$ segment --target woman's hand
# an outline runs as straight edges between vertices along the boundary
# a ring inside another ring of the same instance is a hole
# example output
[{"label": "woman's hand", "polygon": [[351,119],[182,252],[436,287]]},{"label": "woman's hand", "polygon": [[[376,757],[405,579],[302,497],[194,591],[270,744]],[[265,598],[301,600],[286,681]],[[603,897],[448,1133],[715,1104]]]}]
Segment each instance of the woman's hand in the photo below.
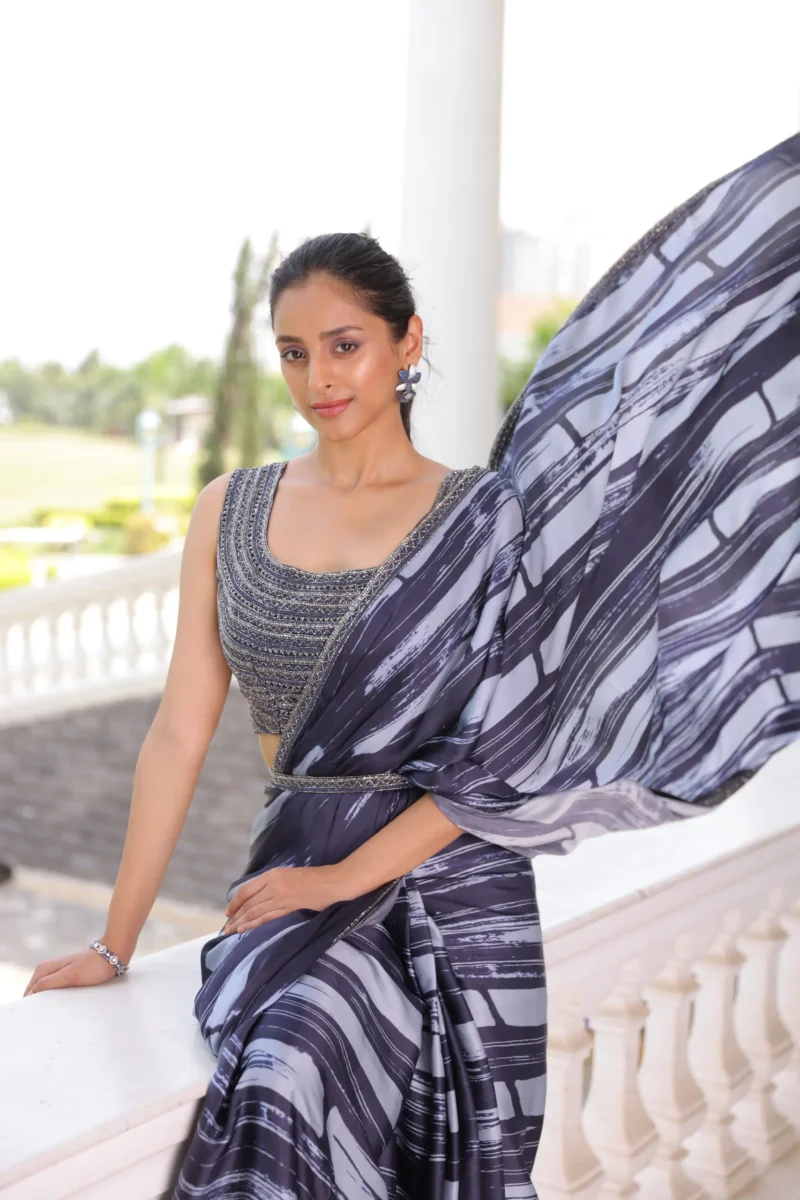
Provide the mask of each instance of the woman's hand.
[{"label": "woman's hand", "polygon": [[74,953],[38,964],[24,992],[23,997],[45,990],[78,986],[92,986],[104,983],[117,976],[114,967],[94,950],[90,949],[86,951]]},{"label": "woman's hand", "polygon": [[311,867],[281,867],[271,869],[243,883],[232,898],[226,910],[229,919],[223,933],[238,933],[299,909],[321,910],[337,902],[351,897],[344,886],[340,864],[327,866]]}]

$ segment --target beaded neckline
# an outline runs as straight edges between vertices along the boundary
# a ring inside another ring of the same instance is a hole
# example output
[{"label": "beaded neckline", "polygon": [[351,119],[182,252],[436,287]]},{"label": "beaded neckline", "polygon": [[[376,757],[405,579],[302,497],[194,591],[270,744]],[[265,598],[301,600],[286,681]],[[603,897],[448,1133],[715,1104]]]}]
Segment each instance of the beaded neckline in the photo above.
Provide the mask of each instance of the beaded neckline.
[{"label": "beaded neckline", "polygon": [[383,562],[374,566],[359,568],[347,568],[329,571],[315,571],[288,564],[276,558],[269,549],[267,537],[269,523],[274,497],[278,483],[288,463],[288,459],[265,466],[266,484],[265,502],[257,542],[265,558],[271,566],[288,574],[300,577],[354,579],[361,578],[365,579],[374,574],[410,540],[420,526],[436,508],[451,478],[459,473],[457,468],[450,469],[442,479],[431,507],[395,548],[390,553]]}]

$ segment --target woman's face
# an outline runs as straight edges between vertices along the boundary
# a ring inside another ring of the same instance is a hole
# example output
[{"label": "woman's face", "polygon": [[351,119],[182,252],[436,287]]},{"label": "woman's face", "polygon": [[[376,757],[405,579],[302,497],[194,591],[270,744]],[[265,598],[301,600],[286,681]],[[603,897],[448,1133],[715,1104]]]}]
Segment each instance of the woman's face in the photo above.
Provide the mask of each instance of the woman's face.
[{"label": "woman's face", "polygon": [[340,440],[352,437],[377,419],[399,420],[398,370],[418,361],[421,348],[421,320],[415,315],[410,319],[408,332],[399,343],[392,342],[387,322],[365,310],[346,286],[326,275],[316,274],[301,286],[288,288],[277,301],[273,315],[274,336],[281,356],[281,367],[295,407],[316,430],[319,436]]}]

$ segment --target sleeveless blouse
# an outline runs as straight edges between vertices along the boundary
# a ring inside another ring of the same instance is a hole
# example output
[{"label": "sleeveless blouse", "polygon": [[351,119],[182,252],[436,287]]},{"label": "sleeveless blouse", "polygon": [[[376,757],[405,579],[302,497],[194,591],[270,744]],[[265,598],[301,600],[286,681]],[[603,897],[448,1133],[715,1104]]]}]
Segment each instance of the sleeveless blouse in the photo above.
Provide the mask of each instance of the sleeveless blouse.
[{"label": "sleeveless blouse", "polygon": [[[276,559],[268,548],[267,531],[274,495],[287,461],[280,461],[253,468],[240,468],[233,471],[227,487],[220,519],[217,549],[217,602],[220,639],[223,654],[248,704],[254,732],[281,735],[311,673],[338,622],[380,566],[319,572],[301,569]],[[431,513],[436,509],[449,487],[464,472],[454,469],[442,479]],[[413,529],[401,545],[414,536]]]}]

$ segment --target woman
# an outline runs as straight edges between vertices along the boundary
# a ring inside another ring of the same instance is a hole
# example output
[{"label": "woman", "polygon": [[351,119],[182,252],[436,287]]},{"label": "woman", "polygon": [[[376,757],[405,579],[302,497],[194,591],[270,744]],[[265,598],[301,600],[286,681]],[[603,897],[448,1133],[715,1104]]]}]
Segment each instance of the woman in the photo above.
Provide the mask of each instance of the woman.
[{"label": "woman", "polygon": [[530,1178],[544,1104],[545,995],[543,965],[530,856],[565,851],[595,832],[652,825],[697,812],[759,766],[800,728],[800,415],[800,138],[794,138],[701,192],[656,227],[592,290],[556,338],[498,432],[488,467],[448,468],[415,452],[408,415],[423,331],[403,269],[369,237],[340,233],[304,242],[274,273],[270,297],[273,326],[293,404],[318,431],[318,447],[305,457],[220,477],[198,497],[184,552],[177,636],[164,696],[137,763],[129,831],[100,948],[38,966],[27,991],[101,982],[127,961],[164,875],[231,678],[237,674],[270,775],[267,801],[253,826],[248,868],[228,889],[228,922],[204,947],[194,1012],[218,1063],[183,1160],[173,1197],[321,1197],[535,1198]]}]

